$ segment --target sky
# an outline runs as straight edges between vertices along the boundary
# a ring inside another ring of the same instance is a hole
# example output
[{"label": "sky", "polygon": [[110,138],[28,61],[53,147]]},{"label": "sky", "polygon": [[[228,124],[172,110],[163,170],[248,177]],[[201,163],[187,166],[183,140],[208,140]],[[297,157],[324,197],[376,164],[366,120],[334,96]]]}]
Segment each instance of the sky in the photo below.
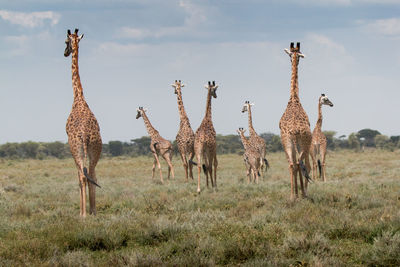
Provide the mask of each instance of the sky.
[{"label": "sky", "polygon": [[247,127],[247,116],[240,111],[246,99],[253,103],[253,123],[257,133],[271,132],[279,135],[279,121],[286,107],[289,97],[291,68],[290,59],[284,51],[293,42],[301,42],[301,51],[307,56],[299,62],[299,88],[301,102],[309,117],[312,130],[316,122],[318,98],[324,92],[334,104],[334,108],[323,107],[323,130],[335,130],[338,135],[346,135],[364,128],[375,129],[386,135],[400,135],[400,74],[400,51],[398,47],[400,39],[400,0],[241,0],[114,0],[110,1],[102,0],[0,0],[0,143],[29,141],[67,141],[65,125],[72,106],[71,58],[64,58],[66,30],[78,28],[84,36],[80,43],[79,58],[80,75],[86,100],[99,122],[103,142],[114,140],[127,141],[147,135],[142,119],[135,120],[137,106],[145,106],[151,122],[164,138],[174,140],[179,127],[179,117],[176,98],[171,84],[178,79],[187,85],[182,90],[184,104],[194,132],[204,116],[207,90],[203,86],[210,80],[218,83],[217,98],[212,100],[213,123],[218,135],[235,134],[238,127]]}]

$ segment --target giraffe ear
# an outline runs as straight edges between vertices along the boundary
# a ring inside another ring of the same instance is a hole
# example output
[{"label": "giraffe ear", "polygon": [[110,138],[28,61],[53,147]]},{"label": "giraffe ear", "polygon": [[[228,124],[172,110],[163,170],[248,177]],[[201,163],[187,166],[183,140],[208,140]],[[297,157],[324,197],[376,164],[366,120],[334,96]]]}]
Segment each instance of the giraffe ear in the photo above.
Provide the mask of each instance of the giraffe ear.
[{"label": "giraffe ear", "polygon": [[251,102],[250,106],[254,106],[256,104],[252,103]]},{"label": "giraffe ear", "polygon": [[292,53],[288,50],[290,49],[285,48],[284,50],[290,57]]},{"label": "giraffe ear", "polygon": [[83,38],[84,34],[80,34],[82,35],[78,36],[78,39],[79,41]]},{"label": "giraffe ear", "polygon": [[218,85],[217,85],[214,87],[215,91],[218,87]]},{"label": "giraffe ear", "polygon": [[181,87],[185,87],[186,85],[185,84],[181,84]]},{"label": "giraffe ear", "polygon": [[171,84],[172,87],[176,88],[176,85],[175,84]]}]

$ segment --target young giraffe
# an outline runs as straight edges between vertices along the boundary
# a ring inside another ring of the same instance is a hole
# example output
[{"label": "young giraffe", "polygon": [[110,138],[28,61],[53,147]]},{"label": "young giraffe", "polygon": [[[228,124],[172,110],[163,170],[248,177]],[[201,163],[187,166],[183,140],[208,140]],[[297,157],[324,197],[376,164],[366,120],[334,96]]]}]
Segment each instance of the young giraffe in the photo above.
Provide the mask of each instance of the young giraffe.
[{"label": "young giraffe", "polygon": [[269,166],[268,162],[265,157],[266,157],[266,144],[264,139],[258,135],[254,129],[252,121],[252,115],[251,106],[255,105],[250,103],[249,101],[245,101],[245,103],[242,109],[242,113],[248,112],[248,123],[249,131],[250,135],[249,140],[252,146],[253,146],[260,152],[261,156],[260,160],[261,168],[261,172],[264,174],[267,170]]},{"label": "young giraffe", "polygon": [[239,128],[237,131],[240,136],[242,143],[244,147],[244,154],[243,154],[246,167],[247,171],[248,183],[250,183],[251,179],[251,175],[252,177],[254,182],[258,184],[259,178],[259,172],[261,168],[262,156],[262,155],[259,150],[255,147],[252,145],[251,140],[247,139],[244,135],[245,130],[243,128]]},{"label": "young giraffe", "polygon": [[[321,129],[322,125],[322,105],[327,105],[333,108],[333,104],[324,93],[319,97],[318,108],[318,119],[315,127],[312,134],[312,139],[310,152],[313,164],[312,173],[312,177],[314,180],[316,175],[317,169],[317,163],[318,161],[319,175],[321,179],[326,182],[325,167],[325,161],[327,142],[326,138]],[[320,156],[320,159],[317,159],[318,155]],[[322,166],[320,165],[322,160]]]},{"label": "young giraffe", "polygon": [[150,149],[154,157],[154,161],[152,169],[152,178],[154,178],[155,168],[156,163],[160,173],[160,179],[163,184],[163,180],[160,162],[159,159],[159,154],[164,158],[168,165],[168,179],[170,178],[170,174],[172,171],[172,178],[174,178],[174,170],[172,165],[172,161],[173,151],[171,142],[167,140],[160,136],[159,132],[152,126],[146,114],[146,109],[140,106],[137,110],[137,114],[136,119],[142,117],[148,133],[151,139]]},{"label": "young giraffe", "polygon": [[175,80],[175,84],[170,85],[175,88],[175,93],[177,97],[178,108],[180,117],[180,127],[178,132],[176,136],[176,140],[178,148],[183,164],[185,172],[186,181],[188,181],[188,168],[189,172],[191,178],[193,179],[193,171],[192,173],[193,166],[192,162],[194,155],[194,141],[195,137],[188,118],[184,108],[182,97],[181,87],[186,86],[179,81]]},{"label": "young giraffe", "polygon": [[[291,199],[298,198],[297,171],[299,174],[300,184],[303,197],[306,197],[306,193],[309,176],[308,175],[308,171],[310,170],[309,155],[309,150],[311,143],[311,135],[309,119],[300,102],[299,96],[298,79],[298,65],[300,57],[305,57],[300,51],[300,43],[297,43],[297,47],[295,48],[292,42],[289,50],[285,48],[285,52],[291,57],[292,70],[290,94],[290,98],[286,109],[281,118],[279,125],[281,132],[281,139],[289,165],[291,180]],[[304,186],[303,183],[302,173],[307,179]],[[304,166],[303,160],[305,160],[306,166]]]},{"label": "young giraffe", "polygon": [[[216,178],[217,169],[218,163],[216,155],[216,133],[212,121],[211,98],[217,98],[216,91],[219,86],[215,84],[214,80],[211,84],[210,80],[206,86],[204,87],[208,90],[205,115],[202,122],[197,130],[195,134],[195,139],[194,148],[197,161],[198,173],[198,183],[197,192],[200,193],[200,180],[201,168],[202,166],[206,176],[206,183],[208,188],[208,177],[210,176],[211,183],[213,188],[217,187]],[[213,164],[214,166],[214,174],[213,171]]]},{"label": "young giraffe", "polygon": [[[98,186],[95,171],[96,165],[100,157],[102,149],[102,142],[98,123],[85,100],[79,74],[78,59],[79,42],[83,38],[83,34],[78,37],[78,29],[72,34],[70,30],[67,31],[66,48],[63,56],[68,57],[72,52],[72,79],[74,99],[71,112],[68,118],[66,126],[66,130],[68,137],[68,142],[70,146],[71,153],[75,161],[78,172],[80,191],[80,216],[86,217],[86,184],[88,179],[90,210],[90,214],[96,214],[95,196],[96,190],[95,185]],[[87,158],[89,158],[89,172],[87,169]]]}]

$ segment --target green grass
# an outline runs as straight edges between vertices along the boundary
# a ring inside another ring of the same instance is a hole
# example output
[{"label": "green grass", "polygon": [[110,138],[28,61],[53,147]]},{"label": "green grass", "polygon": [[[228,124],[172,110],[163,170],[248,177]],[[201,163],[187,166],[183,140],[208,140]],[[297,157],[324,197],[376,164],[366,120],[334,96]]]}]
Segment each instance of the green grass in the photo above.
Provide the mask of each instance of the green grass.
[{"label": "green grass", "polygon": [[[177,156],[173,159],[177,178],[161,184],[158,177],[151,179],[152,158],[102,158],[97,169],[97,175],[102,188],[97,190],[97,216],[88,216],[85,220],[79,217],[79,189],[76,169],[72,160],[0,160],[0,266],[30,265],[73,266],[108,266],[112,265],[145,266],[203,266],[224,265],[271,266],[400,266],[400,152],[385,152],[376,150],[359,153],[345,151],[328,153],[327,182],[315,182],[309,186],[309,198],[290,202],[290,182],[287,163],[283,153],[275,153],[268,156],[271,168],[258,185],[247,185],[242,155],[219,155],[218,192],[205,188],[205,179],[202,175],[202,193],[197,195],[195,181],[185,182],[183,169]],[[162,162],[163,172],[166,177],[166,163]]]}]

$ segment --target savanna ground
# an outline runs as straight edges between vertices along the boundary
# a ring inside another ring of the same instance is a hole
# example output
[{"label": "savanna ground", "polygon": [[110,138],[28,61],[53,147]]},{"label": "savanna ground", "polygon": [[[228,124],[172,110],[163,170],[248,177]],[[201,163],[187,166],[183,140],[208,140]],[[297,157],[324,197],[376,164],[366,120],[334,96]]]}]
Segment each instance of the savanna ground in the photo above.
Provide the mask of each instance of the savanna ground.
[{"label": "savanna ground", "polygon": [[[158,177],[151,179],[152,159],[148,157],[128,158],[102,158],[97,168],[98,178],[102,188],[97,190],[98,216],[89,216],[85,219],[79,218],[79,202],[77,173],[72,159],[58,160],[0,160],[0,266],[34,265],[69,266],[108,266],[112,265],[161,266],[237,265],[256,266],[400,266],[400,152],[386,152],[375,150],[362,153],[346,151],[328,153],[327,183],[317,182],[310,185],[308,198],[293,202],[289,201],[290,191],[290,180],[284,153],[275,153],[267,156],[272,167],[258,185],[247,185],[242,157],[238,155],[219,155],[218,192],[205,188],[205,178],[201,179],[203,192],[197,196],[195,181],[185,182],[180,160],[175,155],[174,162],[176,178],[161,185]],[[163,170],[166,175],[166,163],[162,162]]]}]

